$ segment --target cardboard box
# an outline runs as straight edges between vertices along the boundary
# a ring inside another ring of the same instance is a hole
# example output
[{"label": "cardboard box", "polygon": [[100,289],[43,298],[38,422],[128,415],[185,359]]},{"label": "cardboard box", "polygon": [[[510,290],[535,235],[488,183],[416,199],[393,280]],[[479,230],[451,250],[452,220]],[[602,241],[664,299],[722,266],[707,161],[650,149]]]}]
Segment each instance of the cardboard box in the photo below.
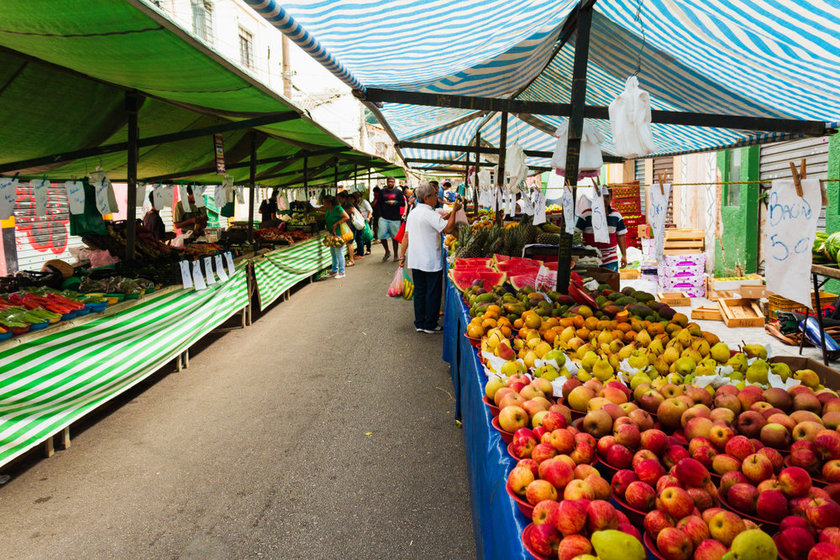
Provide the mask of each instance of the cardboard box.
[{"label": "cardboard box", "polygon": [[810,369],[816,372],[820,378],[822,384],[828,388],[835,390],[840,390],[840,372],[823,364],[823,363],[807,357],[799,356],[775,356],[768,359],[769,363],[779,362],[785,363],[790,367],[793,372],[803,369]]},{"label": "cardboard box", "polygon": [[749,299],[760,299],[766,297],[766,291],[764,285],[745,285],[738,288],[738,292],[742,298]]},{"label": "cardboard box", "polygon": [[591,277],[592,278],[601,284],[605,284],[615,291],[620,291],[620,273],[603,267],[576,267],[572,270],[575,271],[583,278]]}]

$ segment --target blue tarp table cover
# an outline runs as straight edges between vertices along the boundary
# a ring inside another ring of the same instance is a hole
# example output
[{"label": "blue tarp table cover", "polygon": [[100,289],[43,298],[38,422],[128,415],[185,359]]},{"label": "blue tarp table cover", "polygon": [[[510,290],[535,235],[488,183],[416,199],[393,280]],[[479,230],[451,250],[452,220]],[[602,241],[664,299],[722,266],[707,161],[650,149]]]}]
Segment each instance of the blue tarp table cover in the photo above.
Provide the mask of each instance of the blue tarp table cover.
[{"label": "blue tarp table cover", "polygon": [[532,557],[525,549],[521,540],[521,533],[529,521],[520,511],[505,489],[508,474],[515,464],[499,434],[491,425],[492,414],[482,400],[487,379],[477,353],[463,334],[469,321],[468,310],[459,292],[447,277],[445,281],[446,294],[443,337],[443,359],[449,363],[456,394],[456,410],[460,410],[462,420],[477,558],[507,560],[528,560]]}]

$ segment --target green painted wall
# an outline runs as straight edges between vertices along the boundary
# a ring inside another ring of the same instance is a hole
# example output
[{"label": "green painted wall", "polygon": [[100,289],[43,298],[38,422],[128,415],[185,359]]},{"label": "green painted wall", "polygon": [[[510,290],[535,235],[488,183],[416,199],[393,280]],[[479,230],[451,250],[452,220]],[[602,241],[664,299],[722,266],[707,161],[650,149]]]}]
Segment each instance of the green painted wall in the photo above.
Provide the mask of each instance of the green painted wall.
[{"label": "green painted wall", "polygon": [[[753,185],[722,185],[722,192],[720,214],[722,233],[715,246],[715,276],[720,277],[734,275],[739,265],[745,274],[757,272],[758,261],[758,200],[760,189],[758,184]],[[724,181],[755,181],[759,179],[759,159],[760,151],[758,146],[752,146],[719,152],[717,163]],[[740,155],[740,169],[733,165]]]},{"label": "green painted wall", "polygon": [[[835,181],[825,183],[827,191],[829,204],[826,210],[826,227],[825,232],[830,233],[840,231],[840,183]],[[832,135],[829,141],[829,155],[827,175],[827,179],[840,179],[840,133]],[[840,281],[834,280],[830,280],[825,287],[826,291],[834,293],[840,293]]]}]

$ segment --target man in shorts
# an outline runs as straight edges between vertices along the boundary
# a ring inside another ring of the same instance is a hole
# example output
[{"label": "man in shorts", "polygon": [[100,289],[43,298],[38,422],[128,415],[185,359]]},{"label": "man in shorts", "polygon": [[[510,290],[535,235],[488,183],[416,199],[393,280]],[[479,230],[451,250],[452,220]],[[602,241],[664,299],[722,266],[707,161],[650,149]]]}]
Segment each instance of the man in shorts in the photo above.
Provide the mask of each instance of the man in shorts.
[{"label": "man in shorts", "polygon": [[395,189],[395,179],[389,176],[386,181],[386,187],[380,191],[377,207],[379,211],[378,236],[385,250],[385,254],[382,260],[386,261],[391,257],[391,253],[388,243],[388,239],[392,239],[393,253],[394,262],[398,260],[398,242],[395,238],[399,230],[401,223],[402,211],[406,204],[402,189]]}]

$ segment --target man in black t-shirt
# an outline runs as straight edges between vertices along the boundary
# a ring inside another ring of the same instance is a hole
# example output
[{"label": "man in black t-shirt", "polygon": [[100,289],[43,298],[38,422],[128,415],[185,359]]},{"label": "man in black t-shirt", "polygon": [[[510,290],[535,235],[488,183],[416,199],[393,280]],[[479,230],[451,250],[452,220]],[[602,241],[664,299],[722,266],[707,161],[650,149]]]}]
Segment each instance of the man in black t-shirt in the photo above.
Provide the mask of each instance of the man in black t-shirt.
[{"label": "man in black t-shirt", "polygon": [[393,259],[398,261],[398,242],[395,238],[400,227],[403,210],[405,206],[405,198],[401,190],[395,188],[395,179],[389,176],[386,180],[386,187],[380,191],[377,206],[379,212],[378,233],[378,237],[381,241],[385,251],[383,262],[388,260],[391,254],[387,239],[391,238],[393,247]]}]

